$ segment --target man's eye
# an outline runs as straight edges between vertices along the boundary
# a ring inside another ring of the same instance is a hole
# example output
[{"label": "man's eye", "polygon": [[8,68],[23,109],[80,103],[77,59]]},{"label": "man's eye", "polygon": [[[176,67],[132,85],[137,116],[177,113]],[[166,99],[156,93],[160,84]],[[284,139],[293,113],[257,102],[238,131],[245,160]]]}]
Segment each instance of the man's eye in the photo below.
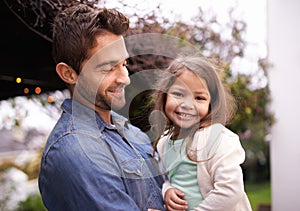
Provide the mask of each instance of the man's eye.
[{"label": "man's eye", "polygon": [[127,61],[124,61],[123,65],[124,67],[128,67],[128,65]]},{"label": "man's eye", "polygon": [[104,73],[109,73],[112,69],[113,68],[109,69],[102,69],[101,72]]},{"label": "man's eye", "polygon": [[108,73],[111,71],[112,71],[113,67],[108,65],[104,65],[106,66],[102,66],[96,69],[97,72]]}]

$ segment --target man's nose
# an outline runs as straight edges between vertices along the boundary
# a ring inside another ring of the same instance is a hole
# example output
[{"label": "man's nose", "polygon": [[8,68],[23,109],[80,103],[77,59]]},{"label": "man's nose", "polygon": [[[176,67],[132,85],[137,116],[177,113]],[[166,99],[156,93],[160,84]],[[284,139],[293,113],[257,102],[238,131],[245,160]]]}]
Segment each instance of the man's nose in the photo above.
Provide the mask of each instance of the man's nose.
[{"label": "man's nose", "polygon": [[117,83],[123,84],[124,85],[128,85],[130,84],[130,80],[128,71],[126,67],[122,65],[119,69],[118,67],[117,76]]}]

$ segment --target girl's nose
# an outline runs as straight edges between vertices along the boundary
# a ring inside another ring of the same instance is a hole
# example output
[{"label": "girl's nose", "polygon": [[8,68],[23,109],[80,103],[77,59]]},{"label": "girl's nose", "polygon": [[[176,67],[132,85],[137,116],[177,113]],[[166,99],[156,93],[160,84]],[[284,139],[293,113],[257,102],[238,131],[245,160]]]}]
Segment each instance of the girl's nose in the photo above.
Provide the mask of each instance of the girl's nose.
[{"label": "girl's nose", "polygon": [[185,109],[193,109],[194,107],[194,100],[189,98],[185,98],[185,100],[184,98],[180,105],[180,107],[184,108]]}]

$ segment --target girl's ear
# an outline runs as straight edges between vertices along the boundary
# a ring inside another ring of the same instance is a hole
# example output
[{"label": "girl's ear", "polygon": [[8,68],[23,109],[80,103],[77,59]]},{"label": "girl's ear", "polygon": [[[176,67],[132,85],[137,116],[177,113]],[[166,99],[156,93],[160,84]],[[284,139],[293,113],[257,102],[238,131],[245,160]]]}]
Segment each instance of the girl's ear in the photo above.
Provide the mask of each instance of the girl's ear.
[{"label": "girl's ear", "polygon": [[72,85],[76,84],[78,77],[77,72],[76,74],[75,70],[65,63],[61,62],[56,65],[56,71],[60,78],[66,83],[70,85]]}]

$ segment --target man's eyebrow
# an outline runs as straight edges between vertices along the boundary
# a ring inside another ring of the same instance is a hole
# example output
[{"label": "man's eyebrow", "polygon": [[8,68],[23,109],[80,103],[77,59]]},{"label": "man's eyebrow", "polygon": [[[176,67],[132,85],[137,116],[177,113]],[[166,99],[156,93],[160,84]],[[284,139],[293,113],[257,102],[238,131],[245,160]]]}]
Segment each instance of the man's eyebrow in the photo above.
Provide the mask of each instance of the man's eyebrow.
[{"label": "man's eyebrow", "polygon": [[101,63],[96,65],[96,68],[99,68],[106,65],[112,65],[113,66],[118,64],[124,60],[124,61],[128,61],[127,60],[129,57],[128,53],[125,58],[118,60],[112,60]]},{"label": "man's eyebrow", "polygon": [[120,61],[113,60],[111,61],[107,61],[96,65],[96,68],[99,68],[106,65],[113,65],[113,66],[119,63]]}]

